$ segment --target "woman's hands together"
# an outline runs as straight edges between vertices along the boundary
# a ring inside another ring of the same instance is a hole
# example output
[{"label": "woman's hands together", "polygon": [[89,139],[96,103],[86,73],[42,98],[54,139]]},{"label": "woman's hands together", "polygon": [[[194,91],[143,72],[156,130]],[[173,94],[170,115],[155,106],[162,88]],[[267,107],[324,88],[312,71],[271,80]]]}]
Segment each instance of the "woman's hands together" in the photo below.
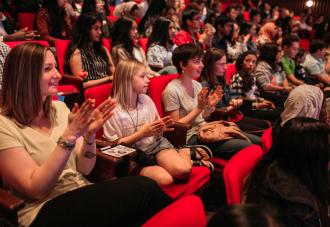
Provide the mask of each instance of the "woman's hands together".
[{"label": "woman's hands together", "polygon": [[101,128],[103,124],[107,121],[112,114],[113,109],[116,107],[116,102],[112,99],[109,98],[97,107],[95,109],[95,99],[90,99],[86,100],[80,107],[76,103],[74,106],[68,117],[68,125],[63,135],[66,140],[73,142],[81,136],[86,135],[91,135]]}]

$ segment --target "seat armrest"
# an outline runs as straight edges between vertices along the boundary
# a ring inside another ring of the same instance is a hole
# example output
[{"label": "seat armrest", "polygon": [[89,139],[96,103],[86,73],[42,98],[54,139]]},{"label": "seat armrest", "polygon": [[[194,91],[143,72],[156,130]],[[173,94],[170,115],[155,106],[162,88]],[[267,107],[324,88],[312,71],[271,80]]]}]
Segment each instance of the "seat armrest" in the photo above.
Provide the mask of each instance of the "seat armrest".
[{"label": "seat armrest", "polygon": [[101,147],[111,146],[115,145],[115,143],[108,141],[104,139],[95,139],[96,144],[97,148],[103,148]]},{"label": "seat armrest", "polygon": [[226,107],[224,107],[220,108],[215,109],[215,111],[211,114],[209,119],[207,120],[210,121],[224,120],[228,119],[228,117],[231,112],[232,111],[228,111]]},{"label": "seat armrest", "polygon": [[191,127],[190,125],[178,122],[174,122],[173,129],[174,127],[174,131],[165,132],[163,136],[169,140],[172,144],[175,147],[179,147],[185,145],[186,143],[187,132]]},{"label": "seat armrest", "polygon": [[60,82],[61,85],[71,85],[75,86],[78,91],[81,91],[83,87],[83,81],[79,78],[72,75],[64,74],[66,75],[62,75],[62,78]]},{"label": "seat armrest", "polygon": [[97,138],[96,143],[98,147],[97,149],[97,153],[96,162],[94,167],[90,174],[85,177],[92,182],[98,182],[116,178],[116,177],[123,176],[127,176],[129,173],[129,166],[130,160],[134,158],[136,156],[137,152],[130,153],[129,155],[126,155],[122,157],[114,157],[101,152],[102,151],[98,148],[108,146],[114,145],[114,143],[104,140],[100,140],[98,139]]},{"label": "seat armrest", "polygon": [[3,217],[4,217],[4,219],[14,226],[18,226],[18,214],[17,216],[18,211],[24,207],[25,205],[24,201],[10,193],[0,188],[0,218]]},{"label": "seat armrest", "polygon": [[20,209],[24,207],[25,205],[24,201],[10,193],[0,188],[0,205],[1,209],[4,209],[11,212],[16,212]]}]

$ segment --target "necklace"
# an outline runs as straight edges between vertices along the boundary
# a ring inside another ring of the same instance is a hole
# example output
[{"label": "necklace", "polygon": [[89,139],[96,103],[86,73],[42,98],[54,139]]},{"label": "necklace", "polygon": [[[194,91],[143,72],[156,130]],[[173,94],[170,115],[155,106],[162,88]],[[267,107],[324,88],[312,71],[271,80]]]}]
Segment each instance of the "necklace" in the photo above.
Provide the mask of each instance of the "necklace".
[{"label": "necklace", "polygon": [[131,120],[135,131],[136,132],[138,131],[137,127],[138,129],[138,123],[139,119],[138,116],[139,118],[138,113],[138,100],[136,103],[136,111],[137,115],[136,120],[136,124],[133,119],[133,118],[129,112],[127,107],[126,109],[125,107],[125,109]]}]

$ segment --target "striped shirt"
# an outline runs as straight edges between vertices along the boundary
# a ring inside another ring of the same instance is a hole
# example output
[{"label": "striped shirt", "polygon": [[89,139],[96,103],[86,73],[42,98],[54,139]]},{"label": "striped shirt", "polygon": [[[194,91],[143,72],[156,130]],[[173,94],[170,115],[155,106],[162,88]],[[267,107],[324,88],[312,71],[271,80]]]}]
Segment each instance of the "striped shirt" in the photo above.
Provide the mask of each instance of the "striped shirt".
[{"label": "striped shirt", "polygon": [[78,49],[80,50],[83,67],[83,71],[87,71],[88,75],[85,79],[85,81],[94,80],[100,79],[105,77],[108,76],[108,66],[106,61],[99,56],[95,55],[95,53],[93,52],[87,51],[83,49]]}]

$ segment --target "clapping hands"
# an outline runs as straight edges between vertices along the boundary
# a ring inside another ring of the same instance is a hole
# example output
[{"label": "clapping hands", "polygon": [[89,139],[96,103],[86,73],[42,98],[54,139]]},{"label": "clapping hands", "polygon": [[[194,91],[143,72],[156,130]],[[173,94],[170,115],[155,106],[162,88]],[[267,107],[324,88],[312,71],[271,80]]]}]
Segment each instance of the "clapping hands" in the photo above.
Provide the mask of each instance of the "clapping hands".
[{"label": "clapping hands", "polygon": [[140,130],[144,137],[147,137],[159,135],[163,133],[164,132],[171,131],[175,130],[174,129],[170,127],[173,126],[174,122],[170,116],[167,116],[163,118],[159,118],[159,119],[152,122],[144,125]]},{"label": "clapping hands", "polygon": [[109,98],[97,107],[95,108],[95,99],[87,99],[79,108],[78,104],[75,104],[71,112],[68,117],[68,125],[66,131],[65,129],[64,137],[70,141],[74,141],[81,136],[86,134],[91,135],[101,128],[103,124],[107,121],[112,114],[113,109],[116,107],[116,102],[112,99]]},{"label": "clapping hands", "polygon": [[211,107],[215,107],[220,100],[222,99],[223,93],[221,86],[217,86],[215,90],[212,90],[209,92],[208,88],[204,87],[201,90],[198,95],[198,108],[203,109],[207,106]]}]

